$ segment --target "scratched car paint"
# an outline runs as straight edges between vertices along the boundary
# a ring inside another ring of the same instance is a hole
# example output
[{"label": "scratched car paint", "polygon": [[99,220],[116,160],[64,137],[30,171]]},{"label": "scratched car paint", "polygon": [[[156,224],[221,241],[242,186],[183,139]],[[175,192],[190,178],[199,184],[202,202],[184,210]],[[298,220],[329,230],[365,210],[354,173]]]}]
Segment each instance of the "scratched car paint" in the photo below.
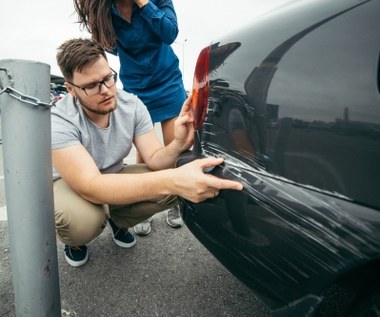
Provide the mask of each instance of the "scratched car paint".
[{"label": "scratched car paint", "polygon": [[267,305],[273,316],[379,316],[380,306],[380,151],[380,73],[379,69],[380,49],[380,1],[336,0],[299,0],[291,3],[254,20],[251,25],[216,40],[200,52],[194,75],[193,98],[193,111],[195,119],[196,139],[192,152],[183,155],[178,165],[200,157],[224,157],[223,165],[207,172],[220,177],[237,180],[244,184],[244,192],[222,191],[219,197],[197,204],[182,200],[181,212],[186,224],[193,233],[227,268],[247,285]]}]

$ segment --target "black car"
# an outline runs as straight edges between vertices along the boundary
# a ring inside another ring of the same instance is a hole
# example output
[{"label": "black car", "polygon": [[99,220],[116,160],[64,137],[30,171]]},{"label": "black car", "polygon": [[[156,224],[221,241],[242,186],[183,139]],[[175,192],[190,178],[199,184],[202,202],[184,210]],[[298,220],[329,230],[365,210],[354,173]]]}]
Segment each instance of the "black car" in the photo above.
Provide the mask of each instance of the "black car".
[{"label": "black car", "polygon": [[254,20],[251,25],[218,39],[200,52],[194,75],[193,96],[193,111],[195,119],[196,139],[192,152],[184,154],[176,165],[181,165],[193,159],[211,156],[224,158],[224,164],[208,172],[219,177],[238,180],[245,185],[243,192],[225,190],[216,198],[197,204],[181,199],[182,215],[189,229],[227,268],[253,290],[275,316],[380,316],[380,48],[380,0],[298,0]]},{"label": "black car", "polygon": [[57,101],[61,99],[66,93],[67,95],[67,90],[65,86],[65,81],[63,77],[55,75],[52,74],[50,77],[50,88],[51,98],[53,101]]}]

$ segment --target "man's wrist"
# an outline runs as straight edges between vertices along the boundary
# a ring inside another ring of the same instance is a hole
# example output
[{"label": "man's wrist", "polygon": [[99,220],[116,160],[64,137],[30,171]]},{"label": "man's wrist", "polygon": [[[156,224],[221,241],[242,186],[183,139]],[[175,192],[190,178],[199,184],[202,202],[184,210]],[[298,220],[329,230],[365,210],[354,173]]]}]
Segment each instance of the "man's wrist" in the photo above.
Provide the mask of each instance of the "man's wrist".
[{"label": "man's wrist", "polygon": [[177,157],[183,152],[183,149],[184,145],[180,142],[178,140],[174,139],[172,142],[167,145],[168,154],[172,156]]}]

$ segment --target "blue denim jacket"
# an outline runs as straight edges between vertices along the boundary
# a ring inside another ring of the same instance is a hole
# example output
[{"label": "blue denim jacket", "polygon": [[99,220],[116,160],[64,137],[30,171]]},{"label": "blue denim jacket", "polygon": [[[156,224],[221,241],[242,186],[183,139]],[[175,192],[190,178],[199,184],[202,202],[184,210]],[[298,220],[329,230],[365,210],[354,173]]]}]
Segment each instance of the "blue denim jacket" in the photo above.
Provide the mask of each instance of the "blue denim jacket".
[{"label": "blue denim jacket", "polygon": [[171,0],[151,0],[141,9],[134,4],[130,23],[121,17],[116,7],[112,8],[113,25],[116,36],[116,47],[115,52],[119,57],[121,66],[120,71],[120,77],[124,90],[136,94],[148,108],[154,122],[165,120],[178,115],[179,111],[186,96],[183,85],[178,59],[170,45],[174,42],[178,34],[177,18],[173,4]]}]

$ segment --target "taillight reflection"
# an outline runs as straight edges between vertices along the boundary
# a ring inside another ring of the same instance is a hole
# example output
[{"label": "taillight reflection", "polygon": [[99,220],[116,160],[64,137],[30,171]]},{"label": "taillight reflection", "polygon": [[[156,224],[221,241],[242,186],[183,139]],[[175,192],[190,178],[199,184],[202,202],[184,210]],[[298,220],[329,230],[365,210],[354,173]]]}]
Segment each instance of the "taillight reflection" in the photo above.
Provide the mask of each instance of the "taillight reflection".
[{"label": "taillight reflection", "polygon": [[195,69],[193,81],[192,98],[192,105],[194,120],[194,129],[197,130],[201,127],[205,119],[207,108],[208,100],[209,76],[210,46],[202,50],[199,54]]}]

